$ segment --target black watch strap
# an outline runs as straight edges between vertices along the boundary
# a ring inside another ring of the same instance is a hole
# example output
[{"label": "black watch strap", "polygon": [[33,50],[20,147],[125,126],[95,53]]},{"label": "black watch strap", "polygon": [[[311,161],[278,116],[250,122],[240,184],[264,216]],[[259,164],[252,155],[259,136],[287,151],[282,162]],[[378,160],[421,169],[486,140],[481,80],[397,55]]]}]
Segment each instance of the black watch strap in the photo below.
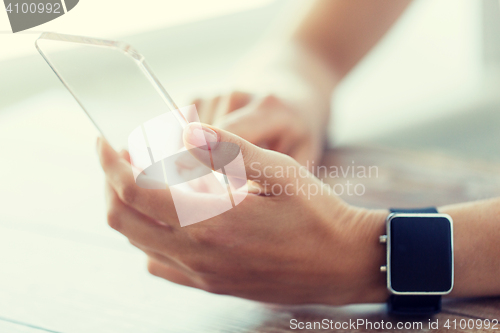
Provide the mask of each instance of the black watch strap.
[{"label": "black watch strap", "polygon": [[394,315],[409,316],[414,316],[418,315],[421,316],[437,314],[441,311],[441,295],[422,295],[424,296],[417,295],[413,296],[405,295],[391,295],[388,301],[388,309],[389,313]]},{"label": "black watch strap", "polygon": [[[406,316],[422,315],[432,315],[441,311],[441,295],[391,295],[388,301],[388,308],[390,314]],[[439,213],[435,207],[426,207],[428,208],[414,209],[390,209],[390,213],[402,213],[425,214]]]},{"label": "black watch strap", "polygon": [[434,207],[425,207],[427,208],[411,209],[397,209],[391,208],[390,211],[392,213],[405,213],[424,214],[422,213],[430,214],[434,214],[438,213],[437,209]]}]

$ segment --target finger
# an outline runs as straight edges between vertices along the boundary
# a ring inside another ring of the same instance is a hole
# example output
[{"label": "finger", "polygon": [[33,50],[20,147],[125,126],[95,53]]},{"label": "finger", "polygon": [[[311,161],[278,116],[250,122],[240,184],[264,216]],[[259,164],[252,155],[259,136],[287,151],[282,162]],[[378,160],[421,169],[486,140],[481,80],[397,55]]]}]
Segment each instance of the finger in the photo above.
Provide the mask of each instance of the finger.
[{"label": "finger", "polygon": [[230,113],[243,107],[250,103],[252,99],[252,95],[251,94],[239,91],[234,91],[222,98],[215,111],[214,118],[211,124],[215,123],[219,119],[225,115]]},{"label": "finger", "polygon": [[315,157],[320,155],[321,150],[321,146],[314,145],[311,141],[307,142],[303,142],[303,144],[292,147],[289,151],[290,156],[294,158],[299,163],[302,165],[307,166],[311,169],[315,165],[313,164],[319,165],[322,161],[315,161]]},{"label": "finger", "polygon": [[162,264],[161,262],[153,258],[148,257],[148,261],[147,268],[150,274],[164,279],[177,284],[195,288],[199,288],[197,284],[188,276],[182,272],[170,266]]},{"label": "finger", "polygon": [[181,272],[187,276],[191,278],[195,278],[194,272],[188,267],[183,264],[172,257],[169,257],[150,248],[146,245],[140,244],[134,241],[129,239],[129,242],[143,252],[149,256],[147,257],[153,258],[157,261],[165,265],[173,268]]},{"label": "finger", "polygon": [[107,219],[110,226],[128,238],[131,243],[138,244],[149,250],[156,251],[163,253],[178,253],[183,245],[187,240],[183,235],[170,226],[161,223],[143,214],[124,204],[120,199],[112,187],[107,182],[106,187],[106,193],[108,209]]},{"label": "finger", "polygon": [[275,112],[270,111],[266,113],[255,109],[254,105],[248,105],[219,119],[216,123],[216,127],[223,129],[236,135],[252,143],[260,146],[273,141],[277,138],[286,136],[285,132],[288,128],[286,120],[281,117]]},{"label": "finger", "polygon": [[129,152],[127,150],[123,149],[119,154],[119,156],[125,160],[129,163],[131,163],[131,160]]},{"label": "finger", "polygon": [[[186,147],[192,155],[206,165],[212,167],[213,171],[224,167],[226,175],[232,177],[239,177],[242,167],[246,172],[248,179],[261,182],[266,181],[273,183],[280,183],[287,182],[286,177],[278,177],[271,169],[276,168],[296,167],[299,165],[291,158],[282,154],[260,148],[236,135],[220,129],[204,124],[191,123],[184,130],[183,139]],[[241,150],[243,158],[242,165],[235,163],[228,163],[234,160]]]},{"label": "finger", "polygon": [[101,165],[106,175],[107,180],[118,195],[122,202],[132,207],[143,214],[152,218],[166,223],[172,226],[179,226],[171,194],[167,187],[163,190],[143,189],[136,185],[134,179],[132,172],[131,165],[119,156],[107,142],[106,140],[101,138],[98,142],[98,153]]}]

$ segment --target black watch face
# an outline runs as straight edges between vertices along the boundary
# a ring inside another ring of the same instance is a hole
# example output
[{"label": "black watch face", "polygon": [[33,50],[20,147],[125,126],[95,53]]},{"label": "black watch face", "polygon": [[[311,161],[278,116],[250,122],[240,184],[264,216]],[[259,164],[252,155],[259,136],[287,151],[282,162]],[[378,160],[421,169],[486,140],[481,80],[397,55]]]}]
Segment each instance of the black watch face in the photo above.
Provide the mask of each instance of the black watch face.
[{"label": "black watch face", "polygon": [[445,293],[451,290],[453,283],[452,272],[453,268],[452,241],[452,230],[451,221],[445,217],[404,217],[395,216],[389,221],[390,235],[390,262],[389,279],[392,290],[396,292],[422,292]]}]

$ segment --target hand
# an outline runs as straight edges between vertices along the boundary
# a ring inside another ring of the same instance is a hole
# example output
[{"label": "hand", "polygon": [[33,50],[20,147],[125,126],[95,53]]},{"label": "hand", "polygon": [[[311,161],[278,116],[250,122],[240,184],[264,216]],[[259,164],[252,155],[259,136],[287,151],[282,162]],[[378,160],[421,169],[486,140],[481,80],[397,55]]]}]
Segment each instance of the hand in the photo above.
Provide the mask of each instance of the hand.
[{"label": "hand", "polygon": [[301,164],[311,166],[313,161],[318,164],[324,147],[328,114],[329,111],[327,107],[320,106],[312,102],[307,103],[289,98],[274,95],[258,96],[243,92],[236,91],[229,94],[217,96],[207,99],[199,99],[194,101],[200,117],[201,122],[213,125],[237,135],[253,144],[291,156]]},{"label": "hand", "polygon": [[[220,215],[205,221],[181,228],[178,221],[169,189],[151,190],[139,188],[135,183],[126,152],[118,155],[104,139],[98,140],[98,151],[101,163],[106,175],[108,215],[109,225],[127,237],[131,243],[147,254],[150,273],[176,283],[219,294],[226,294],[266,302],[293,304],[304,303],[342,304],[362,302],[383,302],[387,296],[384,275],[379,273],[379,266],[385,262],[385,250],[378,243],[378,236],[383,233],[386,212],[365,210],[350,206],[328,191],[325,185],[288,156],[260,148],[226,131],[205,125],[206,129],[215,131],[218,141],[236,143],[242,151],[248,179],[254,181],[251,193],[236,207]],[[187,149],[195,145],[188,126],[184,133],[184,142]],[[212,155],[223,154],[217,145],[212,149]],[[207,198],[207,206],[217,199]],[[278,170],[287,170],[288,175],[284,175]]]}]

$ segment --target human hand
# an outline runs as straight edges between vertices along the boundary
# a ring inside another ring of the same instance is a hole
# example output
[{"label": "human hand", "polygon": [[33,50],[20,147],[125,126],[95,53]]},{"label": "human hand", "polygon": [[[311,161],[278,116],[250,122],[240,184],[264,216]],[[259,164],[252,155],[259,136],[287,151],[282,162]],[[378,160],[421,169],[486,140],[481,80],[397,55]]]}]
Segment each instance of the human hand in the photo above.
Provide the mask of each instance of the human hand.
[{"label": "human hand", "polygon": [[283,96],[271,95],[261,96],[239,91],[235,91],[231,93],[204,99],[198,99],[193,102],[196,106],[201,122],[213,125],[237,135],[253,144],[291,156],[301,164],[311,166],[313,161],[318,163],[324,147],[328,115],[329,109],[310,101],[304,101]]},{"label": "human hand", "polygon": [[[218,141],[236,143],[242,151],[248,180],[253,180],[248,196],[236,207],[222,214],[205,221],[181,228],[178,221],[169,189],[155,190],[142,189],[135,184],[127,153],[117,154],[103,138],[98,141],[98,151],[102,167],[106,174],[107,188],[108,224],[127,237],[131,243],[147,254],[150,273],[176,283],[219,294],[226,294],[266,302],[293,304],[304,303],[342,304],[362,302],[383,302],[387,295],[384,276],[379,273],[379,266],[385,262],[385,250],[378,243],[378,235],[383,233],[386,212],[365,210],[350,206],[328,191],[325,185],[288,156],[260,148],[226,131],[203,125],[206,129],[214,131]],[[184,133],[185,148],[198,147],[188,126]],[[205,204],[210,205],[217,201],[216,196],[208,196]],[[212,149],[212,155],[223,154],[218,145]]]}]

